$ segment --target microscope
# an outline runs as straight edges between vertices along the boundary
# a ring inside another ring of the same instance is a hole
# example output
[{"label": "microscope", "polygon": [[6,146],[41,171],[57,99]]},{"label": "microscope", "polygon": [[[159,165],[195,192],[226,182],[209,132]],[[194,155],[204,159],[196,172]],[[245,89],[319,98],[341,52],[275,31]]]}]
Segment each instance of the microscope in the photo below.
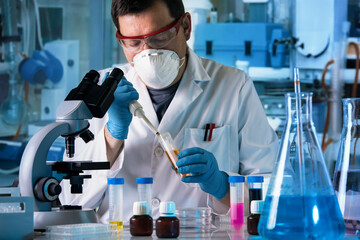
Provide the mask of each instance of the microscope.
[{"label": "microscope", "polygon": [[89,120],[94,117],[98,118],[102,118],[108,110],[114,99],[114,93],[118,84],[123,76],[123,71],[115,67],[106,80],[100,85],[98,84],[100,75],[97,71],[93,70],[89,71],[84,77],[78,86],[70,91],[68,95],[58,108],[56,113],[57,117],[55,122],[48,125],[37,132],[30,140],[25,149],[21,160],[19,174],[19,185],[21,196],[27,196],[34,197],[34,229],[44,229],[49,225],[55,225],[97,222],[97,218],[93,209],[82,209],[81,206],[62,206],[58,209],[52,209],[53,202],[57,200],[62,190],[58,180],[52,176],[52,171],[56,171],[65,175],[64,179],[70,179],[71,193],[82,193],[82,186],[84,179],[91,178],[91,175],[80,175],[85,170],[95,170],[110,169],[109,162],[70,161],[46,162],[48,152],[53,142],[60,136],[65,138],[66,155],[70,158],[74,156],[75,148],[75,137],[81,137],[86,143],[94,139],[94,136],[89,129]]}]

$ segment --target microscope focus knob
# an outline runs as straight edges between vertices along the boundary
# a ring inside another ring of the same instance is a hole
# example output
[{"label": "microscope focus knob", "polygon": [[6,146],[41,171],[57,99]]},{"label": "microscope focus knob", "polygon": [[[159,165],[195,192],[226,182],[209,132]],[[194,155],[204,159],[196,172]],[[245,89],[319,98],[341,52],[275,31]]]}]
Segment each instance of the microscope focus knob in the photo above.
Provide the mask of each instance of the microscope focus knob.
[{"label": "microscope focus knob", "polygon": [[51,183],[49,186],[49,194],[52,196],[58,195],[60,194],[62,189],[61,186],[54,183]]},{"label": "microscope focus knob", "polygon": [[58,197],[62,190],[58,180],[52,177],[43,177],[45,178],[40,178],[36,183],[34,187],[34,194],[36,198],[40,201],[47,202],[55,201]]}]

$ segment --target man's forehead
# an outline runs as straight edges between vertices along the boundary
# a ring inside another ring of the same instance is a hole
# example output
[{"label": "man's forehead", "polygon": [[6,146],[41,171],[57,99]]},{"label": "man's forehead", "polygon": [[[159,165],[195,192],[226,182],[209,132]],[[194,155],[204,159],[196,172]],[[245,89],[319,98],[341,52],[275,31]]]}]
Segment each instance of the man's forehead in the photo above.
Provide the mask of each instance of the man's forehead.
[{"label": "man's forehead", "polygon": [[119,30],[122,35],[127,36],[131,36],[144,35],[158,30],[172,23],[175,19],[171,17],[168,9],[166,5],[161,1],[157,1],[161,4],[155,4],[150,8],[140,13],[133,13],[118,17],[119,26]]}]

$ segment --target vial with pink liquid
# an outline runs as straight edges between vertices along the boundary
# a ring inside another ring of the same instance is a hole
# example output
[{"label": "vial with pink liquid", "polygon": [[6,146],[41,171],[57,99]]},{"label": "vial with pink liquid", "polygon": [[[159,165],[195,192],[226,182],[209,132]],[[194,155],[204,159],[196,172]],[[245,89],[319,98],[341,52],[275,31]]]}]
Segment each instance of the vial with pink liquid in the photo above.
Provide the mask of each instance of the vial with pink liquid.
[{"label": "vial with pink liquid", "polygon": [[244,184],[245,178],[242,176],[229,176],[228,180],[230,184],[230,209],[231,223],[232,227],[236,230],[240,230],[244,223]]}]

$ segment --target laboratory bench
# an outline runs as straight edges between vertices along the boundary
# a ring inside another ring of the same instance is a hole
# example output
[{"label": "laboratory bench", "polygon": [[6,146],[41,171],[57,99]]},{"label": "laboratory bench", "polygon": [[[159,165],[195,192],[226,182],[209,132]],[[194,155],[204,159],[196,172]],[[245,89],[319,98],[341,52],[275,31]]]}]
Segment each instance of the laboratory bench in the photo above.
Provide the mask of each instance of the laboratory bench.
[{"label": "laboratory bench", "polygon": [[[261,236],[249,235],[246,229],[246,224],[239,231],[235,231],[228,226],[218,227],[220,228],[214,228],[209,231],[205,231],[193,229],[194,230],[188,230],[180,229],[180,235],[177,239],[205,240],[209,239],[228,240],[259,240],[263,239]],[[157,239],[172,239],[170,238],[158,238],[154,229],[152,236],[131,236],[129,229],[129,227],[124,227],[117,235],[112,237],[94,236],[95,237],[88,236],[84,237],[62,238],[51,238],[47,237],[42,233],[38,232],[34,232],[33,236],[27,239],[45,240],[43,239],[75,239],[79,240],[82,239],[87,240],[91,239],[128,240],[142,239],[146,240]],[[360,236],[350,235],[346,235],[341,239],[345,240],[349,239],[354,239],[359,240]]]}]

